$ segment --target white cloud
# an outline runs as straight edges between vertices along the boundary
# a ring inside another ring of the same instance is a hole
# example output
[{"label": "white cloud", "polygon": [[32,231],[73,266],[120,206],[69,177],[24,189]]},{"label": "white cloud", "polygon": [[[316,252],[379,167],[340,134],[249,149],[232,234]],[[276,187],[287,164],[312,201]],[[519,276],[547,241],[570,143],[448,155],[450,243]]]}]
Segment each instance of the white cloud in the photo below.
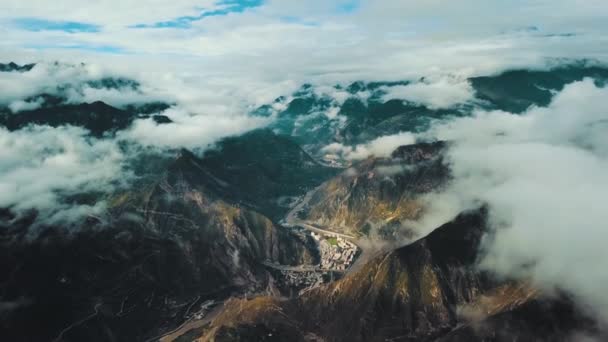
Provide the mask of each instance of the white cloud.
[{"label": "white cloud", "polygon": [[37,109],[41,107],[43,103],[43,101],[41,98],[33,101],[27,101],[19,100],[11,102],[8,106],[9,109],[14,113],[21,112],[19,111],[33,110]]},{"label": "white cloud", "polygon": [[323,148],[322,152],[335,155],[347,160],[361,160],[371,156],[380,157],[388,157],[398,147],[415,143],[415,136],[409,132],[403,132],[393,135],[380,137],[371,141],[368,143],[355,146],[346,146],[340,143],[333,143]]},{"label": "white cloud", "polygon": [[[221,78],[231,87],[243,89],[253,84],[267,88],[282,82],[326,84],[330,86],[336,83],[357,80],[412,79],[418,76],[454,74],[461,75],[482,74],[514,66],[542,65],[547,58],[596,58],[607,60],[605,20],[608,11],[601,1],[592,0],[583,2],[577,0],[496,2],[465,0],[448,3],[433,1],[421,2],[389,0],[377,1],[362,1],[360,10],[347,15],[336,10],[340,2],[312,1],[304,3],[269,1],[254,10],[222,16],[209,17],[193,23],[190,28],[133,29],[126,26],[141,22],[192,15],[196,6],[207,7],[211,3],[183,1],[146,3],[147,11],[141,11],[141,2],[104,0],[93,4],[65,0],[51,4],[42,1],[25,1],[18,4],[5,4],[0,12],[7,20],[24,15],[46,18],[57,18],[84,21],[92,16],[104,25],[100,33],[30,32],[19,30],[7,23],[0,25],[2,37],[0,57],[13,59],[19,57],[85,60],[140,71],[153,77],[168,72],[186,71],[200,76],[199,88],[205,87],[207,78]],[[109,46],[125,50],[123,57],[82,50],[86,47]],[[552,33],[577,33],[575,37],[547,37]],[[540,31],[528,32],[520,30],[531,25],[537,26]]]},{"label": "white cloud", "polygon": [[530,278],[545,289],[561,288],[574,294],[582,303],[595,309],[603,319],[608,319],[608,299],[602,286],[608,279],[608,272],[600,260],[608,259],[608,251],[603,244],[608,238],[608,214],[603,205],[608,188],[608,141],[606,137],[608,114],[603,105],[608,92],[608,88],[599,88],[589,79],[566,86],[548,108],[532,108],[521,116],[503,112],[478,112],[474,117],[457,119],[434,128],[431,134],[441,139],[453,140],[455,144],[449,155],[454,177],[454,185],[448,193],[452,200],[456,198],[464,209],[479,201],[488,203],[494,232],[484,243],[485,256],[481,265],[504,276]]},{"label": "white cloud", "polygon": [[70,221],[84,215],[98,212],[103,206],[103,202],[99,202],[94,206],[63,203],[64,197],[95,191],[106,193],[112,191],[116,185],[129,180],[129,174],[122,170],[123,155],[114,141],[87,138],[85,130],[73,127],[50,128],[44,125],[12,132],[0,127],[0,208],[10,208],[19,213],[34,208],[38,210],[43,221],[56,220]]},{"label": "white cloud", "polygon": [[419,82],[396,86],[383,88],[386,92],[383,99],[386,101],[393,99],[401,99],[424,105],[431,109],[449,108],[461,104],[468,102],[474,99],[474,92],[469,82],[465,79],[443,77],[437,80],[426,80]]},{"label": "white cloud", "polygon": [[[69,104],[91,103],[97,101],[102,101],[116,107],[121,107],[131,104],[141,104],[154,102],[175,103],[179,97],[172,94],[186,94],[187,92],[182,85],[175,86],[175,82],[168,80],[165,84],[166,89],[160,89],[136,72],[130,71],[124,72],[99,64],[61,64],[42,62],[36,65],[31,71],[21,73],[13,72],[0,74],[0,88],[7,89],[0,94],[0,106],[7,106],[13,113],[40,108],[44,104],[44,100],[40,98],[33,100],[29,97],[41,94],[48,94],[63,97]],[[92,86],[87,82],[100,80],[104,78],[122,79],[126,78],[144,80],[146,82],[141,82],[137,90],[128,86],[117,89],[102,87],[98,85]]]},{"label": "white cloud", "polygon": [[270,122],[271,118],[253,117],[245,114],[237,115],[192,115],[179,109],[170,109],[162,113],[173,120],[173,123],[159,125],[152,120],[137,120],[130,129],[119,134],[119,138],[130,140],[146,146],[162,147],[199,149],[207,147],[224,137],[241,134],[247,131],[265,126]]}]

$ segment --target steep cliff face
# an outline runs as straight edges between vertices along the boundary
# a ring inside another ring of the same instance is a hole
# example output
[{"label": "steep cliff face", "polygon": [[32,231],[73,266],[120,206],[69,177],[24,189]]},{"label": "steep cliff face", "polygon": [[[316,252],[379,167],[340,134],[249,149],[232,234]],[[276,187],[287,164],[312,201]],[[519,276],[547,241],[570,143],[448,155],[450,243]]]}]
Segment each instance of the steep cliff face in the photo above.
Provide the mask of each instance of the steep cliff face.
[{"label": "steep cliff face", "polygon": [[357,165],[322,185],[309,201],[307,210],[302,214],[302,219],[344,233],[359,235],[372,235],[390,238],[405,225],[407,221],[416,220],[424,213],[425,207],[421,197],[431,192],[440,190],[449,178],[448,168],[443,161],[442,154],[447,145],[442,141],[433,143],[424,143],[398,148],[390,158],[371,158]]},{"label": "steep cliff face", "polygon": [[[106,217],[89,219],[78,231],[70,233],[59,227],[50,227],[40,236],[32,240],[17,232],[3,231],[0,268],[0,287],[3,305],[1,325],[4,337],[17,341],[39,341],[55,339],[65,341],[124,341],[145,340],[172,329],[200,310],[205,302],[221,300],[233,295],[262,292],[280,295],[271,274],[263,265],[265,261],[288,265],[314,264],[318,262],[318,255],[311,239],[280,228],[265,216],[224,196],[219,190],[228,185],[208,174],[194,155],[184,151],[157,180],[109,198],[110,208]],[[36,329],[31,329],[31,322],[38,322]]]}]

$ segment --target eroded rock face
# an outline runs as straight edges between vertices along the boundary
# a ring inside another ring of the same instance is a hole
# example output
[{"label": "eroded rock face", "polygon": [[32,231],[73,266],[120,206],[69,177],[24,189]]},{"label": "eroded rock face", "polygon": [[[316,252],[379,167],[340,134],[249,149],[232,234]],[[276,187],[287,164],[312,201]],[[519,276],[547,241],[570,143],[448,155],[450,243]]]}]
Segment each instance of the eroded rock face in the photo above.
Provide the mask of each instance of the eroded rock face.
[{"label": "eroded rock face", "polygon": [[433,191],[439,191],[449,179],[449,171],[443,160],[443,153],[448,145],[442,141],[433,143],[423,143],[399,148],[388,158],[371,158],[352,168],[325,183],[309,201],[308,210],[303,214],[303,219],[339,232],[356,235],[378,236],[389,239],[396,238],[396,234],[411,234],[401,229],[406,221],[419,219],[426,209],[420,197]]}]

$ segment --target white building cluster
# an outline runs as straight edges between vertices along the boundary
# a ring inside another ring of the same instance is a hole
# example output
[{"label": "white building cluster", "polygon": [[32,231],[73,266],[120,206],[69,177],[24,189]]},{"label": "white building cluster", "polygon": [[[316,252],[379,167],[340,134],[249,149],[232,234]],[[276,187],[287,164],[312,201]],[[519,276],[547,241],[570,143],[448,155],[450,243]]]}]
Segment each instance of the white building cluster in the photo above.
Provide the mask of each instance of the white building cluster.
[{"label": "white building cluster", "polygon": [[311,232],[312,236],[318,243],[321,260],[320,268],[323,270],[345,271],[351,266],[355,259],[358,249],[356,245],[339,236],[333,237],[329,237],[323,236],[314,232]]}]

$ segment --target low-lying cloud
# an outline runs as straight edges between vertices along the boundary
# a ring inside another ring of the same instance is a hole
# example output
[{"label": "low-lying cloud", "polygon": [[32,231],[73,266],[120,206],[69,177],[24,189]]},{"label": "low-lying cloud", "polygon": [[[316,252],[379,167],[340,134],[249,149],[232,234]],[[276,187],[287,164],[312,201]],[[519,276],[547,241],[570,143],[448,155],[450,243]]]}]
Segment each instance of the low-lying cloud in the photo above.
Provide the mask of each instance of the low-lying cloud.
[{"label": "low-lying cloud", "polygon": [[176,100],[175,96],[160,87],[154,86],[155,82],[140,82],[141,75],[136,72],[124,72],[101,64],[74,64],[42,62],[36,64],[32,70],[25,72],[5,72],[0,75],[0,88],[4,89],[0,96],[0,106],[7,106],[15,113],[26,110],[36,109],[44,104],[44,99],[35,97],[41,94],[56,96],[70,104],[89,103],[97,101],[102,101],[116,107],[123,107],[127,105],[136,105],[154,102],[164,102],[172,105]]},{"label": "low-lying cloud", "polygon": [[36,126],[12,132],[0,127],[0,208],[9,208],[19,214],[34,208],[38,211],[40,219],[48,224],[71,222],[86,215],[99,213],[104,207],[103,201],[96,200],[91,203],[69,203],[64,201],[71,196],[93,193],[107,193],[129,180],[129,173],[123,171],[122,164],[125,158],[114,141],[90,138],[86,130],[70,126],[57,128],[42,126]]},{"label": "low-lying cloud", "polygon": [[430,135],[455,142],[449,154],[454,181],[448,193],[464,209],[482,201],[489,205],[493,233],[486,237],[483,248],[485,255],[481,261],[481,267],[507,277],[531,278],[539,287],[549,290],[559,288],[570,292],[584,304],[593,308],[604,320],[608,319],[608,298],[602,285],[608,281],[608,271],[602,261],[608,258],[605,242],[608,238],[608,213],[605,209],[605,197],[608,192],[608,115],[604,103],[608,95],[608,88],[598,87],[591,78],[566,86],[547,108],[532,108],[522,115],[500,112],[477,112],[474,116],[455,120],[435,126]]},{"label": "low-lying cloud", "polygon": [[388,136],[382,136],[367,143],[354,146],[347,146],[340,143],[333,143],[323,148],[322,152],[329,154],[334,155],[346,160],[360,160],[365,159],[371,156],[380,157],[388,157],[396,148],[400,146],[413,144],[416,140],[415,135],[409,132],[402,132],[397,134]]},{"label": "low-lying cloud", "polygon": [[143,120],[136,120],[130,129],[119,134],[120,138],[132,141],[145,146],[151,146],[163,148],[179,148],[200,149],[205,148],[222,138],[235,135],[239,135],[248,131],[265,126],[270,122],[270,118],[250,116],[246,114],[220,115],[191,114],[181,109],[170,109],[162,113],[168,116],[173,122],[166,124],[158,124],[151,119]]},{"label": "low-lying cloud", "polygon": [[411,102],[423,105],[431,109],[441,109],[448,108],[465,103],[474,99],[474,92],[472,87],[467,80],[453,77],[441,77],[435,80],[426,79],[418,82],[390,87],[385,87],[386,94],[383,97],[385,101],[393,99],[402,99]]}]

